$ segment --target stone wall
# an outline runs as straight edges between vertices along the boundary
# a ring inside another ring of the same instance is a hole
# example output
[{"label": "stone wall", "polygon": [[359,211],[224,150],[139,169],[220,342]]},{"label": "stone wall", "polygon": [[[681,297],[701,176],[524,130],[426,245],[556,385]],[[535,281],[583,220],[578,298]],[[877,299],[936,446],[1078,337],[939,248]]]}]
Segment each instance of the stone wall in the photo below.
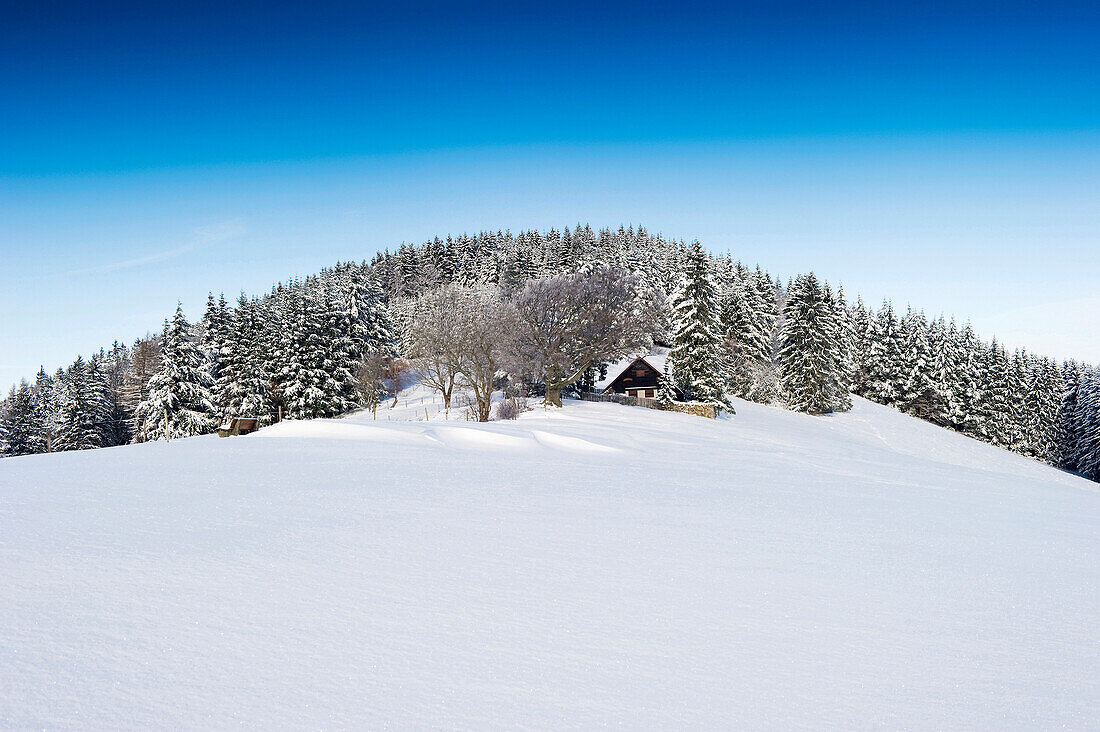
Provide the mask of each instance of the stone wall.
[{"label": "stone wall", "polygon": [[714,404],[673,402],[665,405],[657,404],[650,408],[662,409],[668,411],[679,412],[712,419],[717,419],[717,410]]},{"label": "stone wall", "polygon": [[665,405],[660,404],[656,399],[635,397],[622,394],[608,393],[597,394],[588,393],[580,395],[583,400],[597,402],[610,402],[630,406],[634,406],[683,413],[713,419],[717,418],[717,410],[714,405],[694,402],[675,402]]}]

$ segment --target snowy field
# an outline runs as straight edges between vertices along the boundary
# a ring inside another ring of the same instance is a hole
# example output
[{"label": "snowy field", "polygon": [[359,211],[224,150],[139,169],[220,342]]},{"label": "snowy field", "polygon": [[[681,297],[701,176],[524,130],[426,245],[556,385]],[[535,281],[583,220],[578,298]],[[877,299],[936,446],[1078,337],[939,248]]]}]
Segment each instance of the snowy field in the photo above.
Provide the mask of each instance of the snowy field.
[{"label": "snowy field", "polygon": [[502,423],[444,422],[431,402],[414,395],[410,405],[342,420],[285,423],[239,439],[205,438],[0,461],[0,728],[568,728],[1012,728],[1100,728],[1100,496],[1097,485],[858,399],[852,413],[818,419],[740,402],[736,418],[717,421],[608,404],[576,403]]}]

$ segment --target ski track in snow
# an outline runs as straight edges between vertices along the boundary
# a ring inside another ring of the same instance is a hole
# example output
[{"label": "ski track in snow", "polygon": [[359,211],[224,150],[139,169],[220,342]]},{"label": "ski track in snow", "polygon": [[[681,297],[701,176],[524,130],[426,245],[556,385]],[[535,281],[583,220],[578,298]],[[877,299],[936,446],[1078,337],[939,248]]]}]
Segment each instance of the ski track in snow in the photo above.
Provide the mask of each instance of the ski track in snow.
[{"label": "ski track in snow", "polygon": [[211,437],[0,461],[0,728],[379,728],[632,728],[1095,728],[1100,725],[1100,500],[1096,484],[860,400],[849,414],[815,418],[737,401],[737,416],[716,421],[610,404],[568,403],[564,410],[534,410],[514,422],[473,423],[448,419],[426,394],[414,389],[398,408],[310,422],[286,422],[237,439]]}]

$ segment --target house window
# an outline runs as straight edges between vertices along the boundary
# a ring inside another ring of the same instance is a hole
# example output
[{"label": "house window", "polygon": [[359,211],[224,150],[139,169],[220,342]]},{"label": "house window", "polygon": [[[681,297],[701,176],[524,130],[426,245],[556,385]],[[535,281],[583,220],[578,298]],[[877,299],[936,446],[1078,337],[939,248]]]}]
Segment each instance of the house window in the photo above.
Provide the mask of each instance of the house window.
[{"label": "house window", "polygon": [[645,389],[645,397],[647,398],[651,398],[655,397],[655,390],[651,389],[647,389],[646,391]]},{"label": "house window", "polygon": [[638,376],[645,376],[646,373],[644,369],[638,369],[636,370],[635,371],[635,375]]}]

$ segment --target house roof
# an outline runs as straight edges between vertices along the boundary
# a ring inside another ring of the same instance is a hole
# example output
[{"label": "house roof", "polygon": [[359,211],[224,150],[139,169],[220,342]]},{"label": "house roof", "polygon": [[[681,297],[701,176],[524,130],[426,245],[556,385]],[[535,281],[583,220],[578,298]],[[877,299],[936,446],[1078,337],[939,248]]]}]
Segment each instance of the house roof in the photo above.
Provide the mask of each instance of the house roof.
[{"label": "house roof", "polygon": [[641,352],[630,355],[623,359],[608,366],[606,377],[593,384],[596,391],[601,391],[607,388],[633,364],[636,359],[641,358],[657,371],[663,373],[668,354],[667,349],[657,348],[650,352]]}]

